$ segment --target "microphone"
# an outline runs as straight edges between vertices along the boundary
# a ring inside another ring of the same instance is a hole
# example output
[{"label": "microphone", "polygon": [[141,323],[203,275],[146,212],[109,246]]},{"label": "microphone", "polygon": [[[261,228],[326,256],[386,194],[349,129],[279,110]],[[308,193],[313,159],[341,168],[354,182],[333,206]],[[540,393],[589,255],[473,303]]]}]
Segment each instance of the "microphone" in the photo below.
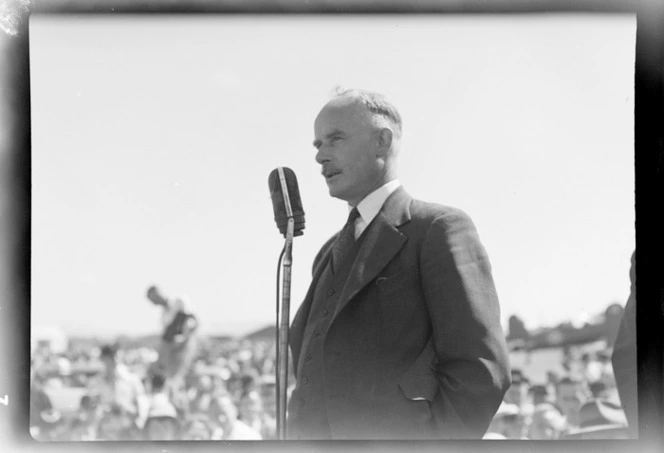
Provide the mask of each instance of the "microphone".
[{"label": "microphone", "polygon": [[[296,177],[293,171],[286,167],[278,167],[269,174],[268,183],[274,210],[274,218],[280,231],[286,239],[283,250],[280,256],[280,269],[283,269],[282,292],[281,304],[277,293],[277,352],[276,381],[277,385],[276,398],[278,439],[286,440],[286,411],[288,380],[288,346],[290,311],[290,296],[292,257],[293,236],[298,236],[303,234],[305,220]],[[280,304],[282,313],[278,313]]]},{"label": "microphone", "polygon": [[280,232],[286,237],[287,227],[289,218],[293,218],[294,222],[294,236],[301,236],[305,227],[305,218],[296,177],[293,171],[287,167],[279,167],[270,173],[268,183],[274,211],[274,217]]}]

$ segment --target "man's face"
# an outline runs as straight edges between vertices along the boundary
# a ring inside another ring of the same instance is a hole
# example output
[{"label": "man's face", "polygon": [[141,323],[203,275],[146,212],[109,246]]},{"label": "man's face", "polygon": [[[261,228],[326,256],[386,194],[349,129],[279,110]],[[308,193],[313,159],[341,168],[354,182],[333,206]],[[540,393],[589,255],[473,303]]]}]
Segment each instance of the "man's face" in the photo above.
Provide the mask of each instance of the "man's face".
[{"label": "man's face", "polygon": [[323,108],[316,119],[314,125],[315,140],[313,145],[318,149],[316,160],[322,167],[322,173],[327,183],[330,195],[343,200],[354,206],[370,193],[384,184],[385,158],[380,156],[379,138],[380,130],[369,123],[361,105],[350,99],[340,98],[332,101]]}]

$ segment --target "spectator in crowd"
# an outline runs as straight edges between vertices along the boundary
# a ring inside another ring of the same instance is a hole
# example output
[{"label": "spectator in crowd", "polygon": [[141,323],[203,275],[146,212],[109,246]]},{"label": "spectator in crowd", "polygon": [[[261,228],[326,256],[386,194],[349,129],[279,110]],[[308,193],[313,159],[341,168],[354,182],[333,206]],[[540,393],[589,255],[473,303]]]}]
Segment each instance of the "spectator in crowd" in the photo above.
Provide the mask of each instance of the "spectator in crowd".
[{"label": "spectator in crowd", "polygon": [[520,412],[522,410],[528,399],[529,383],[528,379],[521,370],[515,369],[511,371],[511,384],[504,397],[504,402],[511,404],[513,404],[518,407]]},{"label": "spectator in crowd", "polygon": [[260,434],[262,438],[272,438],[276,437],[276,420],[265,412],[262,399],[258,391],[254,390],[242,396],[239,403],[239,414],[238,418]]},{"label": "spectator in crowd", "polygon": [[166,394],[162,392],[153,395],[148,416],[143,430],[146,440],[179,440],[180,436],[180,424],[178,420],[178,413]]},{"label": "spectator in crowd", "polygon": [[[242,378],[239,371],[233,373],[226,383],[228,394],[236,405],[239,401],[244,392],[244,387]],[[235,361],[231,363],[236,363]]]},{"label": "spectator in crowd", "polygon": [[612,391],[612,388],[607,385],[605,381],[601,380],[597,380],[589,383],[590,394],[592,399],[605,399],[609,400],[614,399],[615,401],[615,392]]},{"label": "spectator in crowd", "polygon": [[200,374],[189,396],[189,411],[192,413],[203,413],[208,412],[214,392],[214,382],[212,377],[207,374]]},{"label": "spectator in crowd", "polygon": [[74,418],[69,424],[66,434],[66,440],[71,441],[86,441],[95,440],[96,435],[89,424],[84,420],[80,418]]},{"label": "spectator in crowd", "polygon": [[259,394],[256,390],[244,394],[240,399],[238,407],[238,418],[250,426],[260,431],[261,420],[261,416],[263,412],[263,407],[261,398]]},{"label": "spectator in crowd", "polygon": [[139,377],[134,374],[123,364],[117,362],[117,348],[111,345],[105,345],[101,350],[100,358],[104,366],[102,378],[98,384],[97,389],[99,393],[100,409],[102,410],[115,406],[115,413],[122,413],[122,417],[129,417],[138,428],[142,428],[147,414],[148,402],[144,387]]},{"label": "spectator in crowd", "polygon": [[565,417],[560,409],[554,404],[547,402],[543,402],[536,405],[532,415],[531,422],[527,434],[527,438],[533,440],[557,440],[567,432],[567,423]]},{"label": "spectator in crowd", "polygon": [[583,379],[588,382],[596,382],[600,380],[602,376],[602,367],[599,361],[595,360],[589,352],[587,352],[582,354],[581,359],[582,367]]},{"label": "spectator in crowd", "polygon": [[557,389],[557,398],[556,403],[562,410],[570,427],[579,427],[579,412],[582,405],[587,402],[589,396],[585,381],[574,378],[570,376],[565,376],[559,383]]},{"label": "spectator in crowd", "polygon": [[551,385],[547,384],[538,384],[530,387],[529,392],[529,397],[532,402],[532,405],[535,407],[540,404],[553,402],[555,399],[553,395],[554,391]]},{"label": "spectator in crowd", "polygon": [[[519,407],[515,404],[503,401],[491,422],[487,431],[487,433],[496,434],[506,439],[521,439],[523,436],[523,421]],[[497,438],[493,436],[489,436],[489,438]]]},{"label": "spectator in crowd", "polygon": [[35,371],[33,366],[31,370],[30,409],[29,417],[30,421],[31,433],[34,438],[39,439],[45,437],[48,431],[52,428],[52,424],[47,421],[48,415],[53,409],[51,401],[44,389],[44,381],[43,377],[40,373]]},{"label": "spectator in crowd", "polygon": [[251,393],[256,393],[258,390],[258,377],[256,372],[252,370],[244,372],[240,378],[241,386],[241,397]]},{"label": "spectator in crowd", "polygon": [[213,399],[210,412],[214,423],[216,423],[219,432],[216,437],[223,440],[261,440],[261,436],[257,431],[238,419],[238,410],[230,397],[226,396],[220,396]]},{"label": "spectator in crowd", "polygon": [[277,415],[276,412],[276,380],[273,374],[262,375],[261,379],[260,392],[263,403],[263,407],[266,414],[267,415],[275,419]]},{"label": "spectator in crowd", "polygon": [[199,347],[198,339],[194,335],[198,327],[198,320],[192,309],[191,303],[186,296],[170,300],[162,295],[156,286],[150,286],[147,292],[147,298],[154,304],[162,308],[162,334],[158,360],[154,365],[154,369],[170,379],[170,384],[176,387],[182,386],[184,377],[194,360]]},{"label": "spectator in crowd", "polygon": [[172,404],[170,400],[169,389],[165,387],[166,379],[164,375],[158,374],[152,374],[150,377],[150,393],[148,397],[149,405],[149,412],[152,412],[153,407],[156,406],[162,405],[164,401],[169,402],[167,403]]},{"label": "spectator in crowd", "polygon": [[105,409],[98,415],[99,419],[97,430],[97,438],[100,440],[119,441],[136,440],[140,438],[140,431],[135,422],[136,421],[135,414],[127,412],[126,408],[121,406],[116,403],[110,403],[110,407]]},{"label": "spectator in crowd", "polygon": [[600,380],[606,384],[608,388],[616,387],[615,376],[613,371],[613,367],[611,363],[611,352],[602,350],[597,352],[597,359],[599,366]]},{"label": "spectator in crowd", "polygon": [[190,414],[185,423],[183,431],[182,440],[211,440],[213,436],[214,430],[213,423],[207,415],[200,413]]},{"label": "spectator in crowd", "polygon": [[83,395],[80,400],[79,410],[72,422],[70,428],[71,432],[69,440],[93,440],[97,437],[96,428],[96,419],[95,417],[97,404],[90,395]]}]

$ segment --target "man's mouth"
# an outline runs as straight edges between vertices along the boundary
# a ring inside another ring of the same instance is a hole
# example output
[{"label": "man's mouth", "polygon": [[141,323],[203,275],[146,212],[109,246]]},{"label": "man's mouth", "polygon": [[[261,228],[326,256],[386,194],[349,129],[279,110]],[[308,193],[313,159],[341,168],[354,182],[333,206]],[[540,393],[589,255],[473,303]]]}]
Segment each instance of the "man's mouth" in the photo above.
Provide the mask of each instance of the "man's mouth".
[{"label": "man's mouth", "polygon": [[329,180],[334,177],[342,173],[340,170],[323,170],[322,173],[326,180]]}]

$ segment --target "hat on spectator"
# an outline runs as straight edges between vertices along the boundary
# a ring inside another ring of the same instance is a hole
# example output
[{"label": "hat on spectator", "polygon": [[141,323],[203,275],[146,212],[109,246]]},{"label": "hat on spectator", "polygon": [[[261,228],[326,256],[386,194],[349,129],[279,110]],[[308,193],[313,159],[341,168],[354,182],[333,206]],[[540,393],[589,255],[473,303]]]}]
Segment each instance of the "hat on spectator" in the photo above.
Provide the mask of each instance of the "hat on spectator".
[{"label": "hat on spectator", "polygon": [[627,426],[627,421],[623,409],[617,404],[611,401],[604,399],[595,399],[584,404],[580,409],[580,420],[579,425],[581,429],[588,428],[593,428],[611,426]]},{"label": "hat on spectator", "polygon": [[589,383],[589,387],[591,392],[594,397],[598,397],[602,392],[606,391],[608,387],[606,383],[604,381],[598,380],[599,381],[594,381]]},{"label": "hat on spectator", "polygon": [[[628,435],[626,430],[627,422],[624,412],[620,405],[605,399],[595,399],[586,403],[580,408],[579,423],[580,428],[570,432],[569,438],[628,438]],[[599,436],[595,437],[594,434],[599,434]]]}]

